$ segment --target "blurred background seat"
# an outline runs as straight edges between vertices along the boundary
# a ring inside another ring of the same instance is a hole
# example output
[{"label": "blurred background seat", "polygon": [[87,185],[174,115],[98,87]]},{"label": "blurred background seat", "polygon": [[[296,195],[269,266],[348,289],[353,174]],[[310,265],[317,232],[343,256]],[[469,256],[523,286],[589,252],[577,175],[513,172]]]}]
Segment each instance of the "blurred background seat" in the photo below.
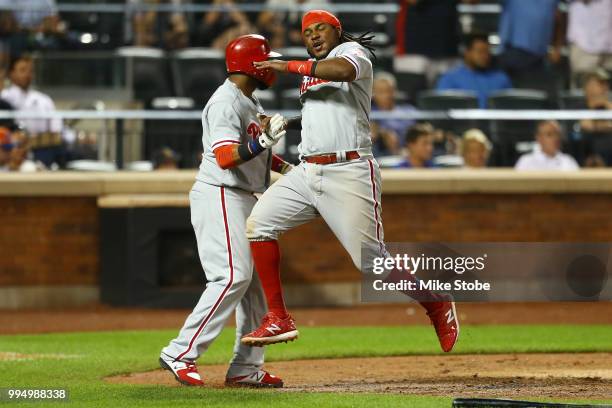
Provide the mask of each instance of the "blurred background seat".
[{"label": "blurred background seat", "polygon": [[428,86],[426,75],[418,73],[403,72],[399,72],[394,74],[397,82],[397,86],[398,90],[404,92],[406,96],[408,101],[414,104],[418,104],[417,101],[418,95],[423,91],[427,90]]},{"label": "blurred background seat", "polygon": [[[373,42],[379,46],[385,46],[389,44],[391,39],[389,28],[394,26],[395,15],[381,12],[373,12],[369,13],[363,12],[354,13],[346,12],[338,13],[339,18],[343,23],[343,29],[355,35],[359,35],[369,31],[375,36]],[[372,4],[373,2],[369,0],[335,0],[334,3],[349,3],[356,4],[363,3]],[[392,3],[394,1],[384,0],[377,3]],[[357,4],[355,7],[359,7]]]},{"label": "blurred background seat", "polygon": [[171,83],[168,63],[165,52],[159,49],[146,47],[122,47],[116,50],[116,55],[126,59],[125,70],[126,68],[126,85],[133,93],[134,99],[140,100],[146,107],[150,107],[151,103],[154,98],[174,95],[173,87]]},{"label": "blurred background seat", "polygon": [[[519,146],[528,146],[519,142],[532,142],[533,140],[537,121],[533,120],[493,120],[491,123],[491,136],[494,146],[494,155],[493,159],[496,165],[507,166],[513,166],[519,155],[526,152],[516,148]],[[549,101],[548,96],[544,91],[525,89],[510,89],[492,93],[488,99],[488,104],[490,109],[512,110],[540,110],[549,108]]]},{"label": "blurred background seat", "polygon": [[196,109],[202,109],[219,85],[223,83],[227,77],[224,53],[218,50],[201,48],[188,48],[174,53],[171,60],[172,76],[176,85],[176,95],[193,99]]},{"label": "blurred background seat", "polygon": [[[202,145],[202,137],[201,124],[199,120],[183,120],[175,119],[173,120],[146,120],[144,126],[145,130],[144,149],[144,157],[148,160],[152,160],[155,154],[161,149],[168,147],[180,155],[180,159],[178,162],[180,168],[192,168],[197,167],[201,159]],[[193,99],[181,97],[165,98],[155,98],[152,102],[152,109],[159,110],[191,110],[195,109],[194,103]]]},{"label": "blurred background seat", "polygon": [[563,109],[573,110],[574,109],[586,109],[586,102],[584,92],[581,90],[572,90],[568,91],[563,91],[559,93],[558,102],[560,108]]},{"label": "blurred background seat", "polygon": [[[417,108],[424,110],[438,110],[461,109],[478,109],[478,98],[476,94],[470,91],[454,90],[429,90],[418,93],[417,102]],[[486,126],[475,120],[432,120],[431,122],[434,127],[452,132],[457,135],[461,135],[466,130],[474,127],[478,128]]]}]

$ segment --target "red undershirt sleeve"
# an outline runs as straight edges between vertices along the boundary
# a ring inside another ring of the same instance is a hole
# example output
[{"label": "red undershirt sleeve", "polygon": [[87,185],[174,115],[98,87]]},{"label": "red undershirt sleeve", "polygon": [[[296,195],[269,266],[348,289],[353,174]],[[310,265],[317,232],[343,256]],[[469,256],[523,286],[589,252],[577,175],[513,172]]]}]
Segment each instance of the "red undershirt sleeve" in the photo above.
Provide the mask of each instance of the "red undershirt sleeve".
[{"label": "red undershirt sleeve", "polygon": [[218,147],[213,151],[218,165],[223,169],[227,169],[232,168],[237,166],[243,162],[238,153],[238,144],[232,144],[228,145],[225,145]]}]

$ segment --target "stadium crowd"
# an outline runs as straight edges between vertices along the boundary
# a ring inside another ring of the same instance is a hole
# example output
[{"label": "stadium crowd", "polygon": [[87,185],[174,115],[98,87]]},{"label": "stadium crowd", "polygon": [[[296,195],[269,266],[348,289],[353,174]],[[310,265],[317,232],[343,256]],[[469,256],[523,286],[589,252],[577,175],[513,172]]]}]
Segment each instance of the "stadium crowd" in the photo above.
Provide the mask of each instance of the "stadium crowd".
[{"label": "stadium crowd", "polygon": [[[525,5],[523,0],[399,0],[387,2],[399,6],[398,14],[381,19],[376,15],[341,13],[347,30],[371,27],[379,39],[379,50],[394,49],[390,62],[376,61],[372,107],[374,112],[410,113],[419,110],[444,110],[452,108],[535,109],[550,108],[611,110],[610,77],[612,70],[612,0],[538,0]],[[239,35],[256,32],[267,36],[273,48],[302,47],[300,24],[302,12],[308,9],[333,7],[329,0],[266,0],[255,2],[232,0],[126,0],[124,14],[67,13],[59,15],[56,0],[20,0],[17,9],[13,0],[0,0],[0,109],[51,111],[55,109],[52,97],[32,88],[35,83],[32,53],[59,50],[113,49],[122,46],[155,47],[169,52],[198,46],[224,50],[227,43]],[[410,119],[380,119],[371,122],[373,149],[383,166],[402,168],[514,166],[519,169],[571,170],[612,165],[612,121],[600,120],[564,121],[514,121],[434,121],[427,123]],[[80,157],[68,146],[67,127],[61,121],[47,120],[12,121],[4,119],[0,124],[0,170],[25,170],[63,168],[69,160]],[[460,14],[457,5],[495,3],[502,7],[499,16],[484,18],[476,14]],[[186,152],[177,152],[166,146],[159,147],[147,160],[170,161],[173,168]],[[188,4],[209,4],[212,8],[204,13],[187,13],[180,7]],[[171,5],[171,12],[137,8],[144,4]],[[240,6],[249,3],[264,4],[263,11],[243,11]]]}]

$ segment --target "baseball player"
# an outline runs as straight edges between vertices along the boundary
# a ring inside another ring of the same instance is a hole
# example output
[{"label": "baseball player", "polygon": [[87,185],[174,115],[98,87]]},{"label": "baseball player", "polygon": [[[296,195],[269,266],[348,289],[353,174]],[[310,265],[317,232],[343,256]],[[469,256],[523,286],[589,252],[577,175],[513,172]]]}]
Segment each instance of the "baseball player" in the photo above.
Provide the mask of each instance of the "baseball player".
[{"label": "baseball player", "polygon": [[267,387],[282,387],[283,383],[281,379],[268,373],[262,369],[264,359],[263,350],[242,345],[239,341],[242,335],[254,329],[266,312],[266,304],[259,279],[253,273],[253,263],[245,231],[246,220],[256,201],[255,193],[261,193],[268,187],[270,169],[284,174],[291,166],[271,153],[270,149],[286,132],[281,128],[284,120],[280,115],[263,119],[267,129],[262,133],[260,121],[263,109],[253,92],[256,88],[267,88],[275,81],[276,73],[270,69],[256,70],[252,63],[281,55],[271,52],[267,39],[258,35],[245,35],[228,44],[226,51],[226,64],[229,77],[216,91],[205,106],[202,116],[204,154],[196,180],[190,192],[191,218],[197,241],[199,255],[208,283],[199,301],[185,322],[177,337],[162,349],[159,361],[162,368],[171,371],[179,382],[186,385],[203,385],[195,361],[210,345],[220,333],[231,314],[236,310],[236,343],[226,378],[226,384]]},{"label": "baseball player", "polygon": [[[285,308],[280,279],[280,253],[277,239],[279,234],[307,222],[320,214],[351,257],[357,268],[364,271],[370,270],[374,257],[386,256],[381,217],[381,185],[379,168],[372,156],[369,119],[373,78],[371,37],[365,35],[355,37],[344,32],[337,17],[327,11],[315,10],[305,14],[302,23],[302,38],[312,59],[305,61],[263,61],[254,65],[261,69],[292,73],[304,76],[300,91],[300,99],[303,105],[301,119],[287,121],[287,127],[301,125],[300,164],[266,191],[256,205],[247,221],[247,232],[255,264],[267,298],[269,311],[259,328],[243,337],[243,344],[259,346],[294,340],[298,335],[294,321]],[[423,291],[419,297],[433,324],[443,350],[449,352],[458,339],[459,329],[454,303],[449,296]]]}]

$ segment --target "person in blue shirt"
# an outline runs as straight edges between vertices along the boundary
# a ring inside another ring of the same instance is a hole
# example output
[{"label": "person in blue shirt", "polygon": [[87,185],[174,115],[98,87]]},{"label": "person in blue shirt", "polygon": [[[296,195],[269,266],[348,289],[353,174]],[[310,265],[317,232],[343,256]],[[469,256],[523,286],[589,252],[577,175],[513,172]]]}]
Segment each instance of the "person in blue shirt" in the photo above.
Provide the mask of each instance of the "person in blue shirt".
[{"label": "person in blue shirt", "polygon": [[543,68],[548,54],[552,63],[557,63],[560,59],[560,51],[564,35],[563,24],[561,24],[561,14],[558,9],[559,0],[539,0],[535,1],[515,0],[503,0],[498,30],[501,42],[499,59],[500,67],[512,76],[524,73],[529,75],[530,70]]},{"label": "person in blue shirt", "polygon": [[[405,146],[404,136],[408,128],[414,124],[415,120],[411,119],[393,118],[375,120],[371,122],[372,149],[375,157],[380,157],[392,155],[399,155],[401,150]],[[380,71],[375,74],[373,84],[372,107],[372,112],[405,113],[410,113],[416,110],[412,105],[404,103],[397,103],[397,85],[395,77],[391,74],[386,72]]]},{"label": "person in blue shirt", "polygon": [[485,109],[487,106],[487,98],[490,93],[496,91],[511,88],[512,84],[509,78],[503,71],[491,68],[491,53],[487,35],[477,33],[466,36],[465,43],[464,59],[463,63],[445,73],[439,80],[437,84],[437,90],[462,90],[473,91],[478,97],[480,108]]},{"label": "person in blue shirt", "polygon": [[433,150],[434,128],[428,123],[419,123],[412,126],[407,130],[406,137],[406,144],[405,157],[401,162],[397,164],[396,168],[431,168],[435,166],[432,160]]}]

